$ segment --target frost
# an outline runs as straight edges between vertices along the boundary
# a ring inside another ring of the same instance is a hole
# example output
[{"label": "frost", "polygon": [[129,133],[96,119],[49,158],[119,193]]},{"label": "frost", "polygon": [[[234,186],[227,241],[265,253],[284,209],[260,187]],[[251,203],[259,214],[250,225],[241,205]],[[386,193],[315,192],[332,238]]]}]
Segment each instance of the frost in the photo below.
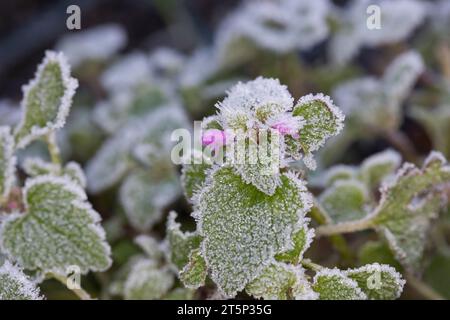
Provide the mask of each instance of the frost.
[{"label": "frost", "polygon": [[70,76],[70,68],[63,54],[50,51],[47,51],[43,62],[39,65],[34,79],[30,81],[27,85],[23,87],[23,99],[21,104],[22,112],[22,119],[15,129],[14,134],[18,148],[23,148],[32,141],[55,130],[63,127],[69,112],[71,105],[73,96],[78,85],[78,81]]},{"label": "frost", "polygon": [[291,299],[312,300],[317,299],[318,295],[311,289],[311,285],[306,279],[304,272],[301,268],[282,263],[272,263],[264,269],[260,276],[248,284],[246,288],[247,292],[257,298],[262,298],[268,300],[286,300]]},{"label": "frost", "polygon": [[57,177],[49,175],[39,176],[39,177],[27,180],[23,193],[26,213],[10,215],[2,225],[1,240],[1,246],[3,251],[18,261],[20,265],[27,269],[37,269],[64,275],[68,266],[77,265],[83,274],[90,270],[95,271],[107,270],[111,263],[109,246],[105,240],[105,234],[99,223],[100,217],[87,201],[86,195],[81,188],[66,177]]},{"label": "frost", "polygon": [[63,173],[69,177],[75,182],[79,184],[83,189],[86,188],[87,183],[85,174],[80,165],[76,162],[70,161],[65,166],[63,170]]},{"label": "frost", "polygon": [[0,200],[6,200],[12,187],[15,180],[15,172],[16,158],[14,155],[14,139],[12,135],[9,127],[0,127]]},{"label": "frost", "polygon": [[366,265],[362,267],[345,271],[345,274],[350,278],[356,281],[363,292],[367,295],[368,299],[375,300],[393,300],[399,298],[402,292],[405,282],[400,275],[393,267],[386,265],[381,265],[375,262],[374,264]]},{"label": "frost", "polygon": [[186,265],[179,273],[180,279],[185,286],[189,288],[194,289],[204,285],[207,274],[207,268],[206,263],[199,249],[197,249],[192,251],[189,257],[189,261]]},{"label": "frost", "polygon": [[140,235],[135,238],[134,241],[144,252],[149,258],[156,260],[158,260],[162,258],[162,253],[160,244],[152,237],[145,235]]},{"label": "frost", "polygon": [[125,299],[132,300],[145,300],[160,299],[169,292],[174,283],[174,277],[168,268],[159,268],[153,260],[143,259],[134,264],[124,285],[124,293]]},{"label": "frost", "polygon": [[119,194],[120,200],[130,224],[137,230],[146,231],[162,218],[164,208],[172,202],[179,196],[181,192],[178,181],[178,177],[172,167],[167,168],[156,166],[147,170],[137,170],[128,175],[120,187]]},{"label": "frost", "polygon": [[368,299],[366,295],[359,287],[357,281],[351,279],[343,272],[337,269],[324,269],[318,272],[317,272],[313,280],[313,290],[317,292],[320,300],[363,300]]},{"label": "frost", "polygon": [[169,261],[179,270],[183,269],[188,262],[192,251],[200,247],[201,237],[197,232],[182,232],[180,229],[180,224],[175,221],[177,215],[175,211],[171,211],[168,217],[167,224],[167,241],[169,248]]},{"label": "frost", "polygon": [[23,272],[19,267],[12,265],[9,261],[5,261],[0,267],[0,300],[41,300],[44,298],[40,294],[39,290],[36,286]]},{"label": "frost", "polygon": [[127,36],[124,29],[120,25],[114,24],[105,24],[72,34],[67,35],[57,43],[56,47],[58,51],[62,51],[67,56],[69,61],[74,68],[88,60],[105,60],[109,58],[125,46],[127,40]]},{"label": "frost", "polygon": [[185,194],[188,199],[192,199],[195,193],[199,191],[206,179],[206,173],[212,166],[205,161],[200,162],[202,163],[197,164],[193,163],[194,164],[189,164],[183,165],[182,170],[181,182],[183,186]]},{"label": "frost", "polygon": [[329,186],[333,185],[335,181],[336,182],[342,180],[349,180],[355,178],[357,171],[358,170],[354,167],[346,165],[337,165],[332,167],[328,170],[326,172],[324,175],[324,185]]},{"label": "frost", "polygon": [[202,254],[211,273],[212,279],[226,295],[233,296],[251,281],[260,275],[263,269],[272,261],[275,254],[289,249],[292,233],[297,224],[311,206],[311,199],[302,182],[292,175],[282,175],[281,179],[282,183],[273,196],[269,196],[243,181],[240,177],[233,173],[233,169],[225,166],[211,173],[209,184],[199,194],[195,207],[197,211],[195,215],[198,220],[199,233],[204,237],[202,244]]},{"label": "frost", "polygon": [[356,180],[341,180],[336,182],[322,194],[319,199],[320,204],[324,209],[334,223],[338,223],[343,222],[362,219],[366,216],[366,204],[369,198],[367,189],[364,184]]},{"label": "frost", "polygon": [[368,187],[373,188],[378,186],[400,166],[401,161],[401,157],[399,153],[393,150],[389,149],[387,150],[373,155],[365,160],[361,165],[359,174],[362,181],[364,181]]}]

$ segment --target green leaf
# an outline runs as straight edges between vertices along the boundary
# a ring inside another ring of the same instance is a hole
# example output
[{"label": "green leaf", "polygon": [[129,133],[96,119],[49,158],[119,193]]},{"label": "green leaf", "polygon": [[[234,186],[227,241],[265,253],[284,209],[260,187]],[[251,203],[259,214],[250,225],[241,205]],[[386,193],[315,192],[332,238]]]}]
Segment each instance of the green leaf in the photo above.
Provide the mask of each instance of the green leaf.
[{"label": "green leaf", "polygon": [[450,254],[446,253],[438,254],[431,259],[430,263],[424,273],[424,280],[438,292],[444,296],[445,298],[450,299],[450,277],[447,276],[450,274]]},{"label": "green leaf", "polygon": [[207,274],[207,268],[206,263],[204,259],[201,254],[199,249],[197,249],[192,251],[190,255],[188,264],[181,270],[179,275],[182,282],[186,287],[194,289],[204,285]]},{"label": "green leaf", "polygon": [[120,202],[123,207],[130,224],[136,229],[141,231],[145,231],[149,229],[156,223],[160,221],[162,217],[164,208],[174,201],[180,195],[181,191],[179,186],[178,177],[173,167],[170,163],[168,168],[156,166],[146,170],[140,169],[133,172],[125,179],[120,188],[119,194],[120,198]]},{"label": "green leaf", "polygon": [[23,193],[26,213],[10,215],[2,226],[1,243],[3,251],[17,260],[20,265],[27,269],[35,269],[65,275],[67,267],[74,265],[78,266],[83,274],[89,271],[102,271],[107,269],[111,263],[109,246],[105,240],[105,234],[99,223],[100,217],[87,201],[87,196],[80,187],[67,178],[47,175],[27,180]]},{"label": "green leaf", "polygon": [[358,286],[358,282],[347,277],[345,273],[337,269],[324,269],[316,273],[313,282],[313,290],[317,292],[320,300],[363,300],[368,299],[366,295]]},{"label": "green leaf", "polygon": [[365,186],[357,180],[341,180],[336,182],[322,194],[319,199],[320,204],[324,209],[334,223],[338,223],[343,222],[362,219],[367,215],[365,207],[368,199],[368,192]]},{"label": "green leaf", "polygon": [[346,275],[357,282],[359,286],[366,295],[368,299],[375,300],[393,300],[399,298],[402,292],[405,281],[397,271],[391,266],[374,263],[375,264],[366,265],[362,267],[345,271]]},{"label": "green leaf", "polygon": [[[344,116],[339,109],[335,106],[330,98],[321,94],[314,95],[310,94],[301,98],[293,109],[292,116],[302,116],[306,123],[300,131],[300,144],[305,156],[309,156],[313,152],[319,149],[325,142],[329,138],[336,135],[342,130],[343,126]],[[314,169],[316,166],[312,163],[304,162],[309,168]]]},{"label": "green leaf", "polygon": [[0,267],[0,300],[41,300],[44,298],[40,294],[38,287],[23,273],[21,269],[16,266],[12,265],[9,261],[5,261]]},{"label": "green leaf", "polygon": [[167,267],[162,267],[158,268],[157,264],[153,260],[143,259],[134,264],[124,285],[124,297],[128,300],[145,300],[160,299],[169,292],[174,283],[174,276]]},{"label": "green leaf", "polygon": [[[185,194],[188,199],[192,199],[195,193],[199,191],[206,179],[206,173],[211,167],[207,160],[200,157],[194,157],[192,164],[187,164],[183,165],[182,169],[181,182],[183,186]],[[195,163],[196,160],[201,163]]]},{"label": "green leaf", "polygon": [[385,178],[394,173],[394,172],[400,165],[401,161],[401,157],[399,153],[393,150],[387,150],[371,156],[362,162],[359,175],[361,180],[364,181],[369,188],[374,188],[380,185],[380,184]]},{"label": "green leaf", "polygon": [[325,174],[324,175],[324,184],[325,186],[329,186],[333,185],[334,182],[341,180],[350,180],[355,178],[357,174],[357,170],[355,167],[346,165],[336,165],[327,170]]},{"label": "green leaf", "polygon": [[23,90],[24,96],[22,102],[22,118],[14,132],[17,145],[20,149],[24,147],[34,140],[55,130],[63,127],[69,112],[74,94],[78,84],[76,80],[70,76],[70,68],[63,54],[50,51],[47,51],[44,60],[39,66],[34,79],[25,86]]},{"label": "green leaf", "polygon": [[364,243],[358,252],[358,256],[359,262],[363,265],[374,263],[387,264],[393,266],[397,270],[402,270],[402,266],[398,263],[389,247],[386,242],[380,241],[369,241]]},{"label": "green leaf", "polygon": [[312,242],[314,235],[314,230],[308,228],[307,222],[309,222],[308,218],[305,218],[305,222],[301,224],[300,229],[294,232],[292,236],[292,249],[287,250],[287,251],[276,254],[275,257],[277,261],[282,261],[288,263],[294,264],[295,265],[299,264],[302,259],[305,252],[309,247]]},{"label": "green leaf", "polygon": [[202,253],[206,261],[213,280],[226,295],[233,296],[261,273],[265,266],[271,263],[275,254],[286,251],[293,231],[296,230],[312,204],[311,196],[307,192],[303,182],[291,173],[281,175],[281,185],[271,197],[260,191],[253,185],[245,183],[240,176],[236,175],[232,167],[224,166],[211,173],[210,183],[205,186],[199,195],[195,207],[195,215],[200,227],[199,232],[204,238],[202,245]]},{"label": "green leaf", "polygon": [[154,238],[146,235],[138,235],[134,240],[135,243],[144,251],[147,256],[148,257],[154,260],[159,260],[163,257],[163,253],[159,244]]},{"label": "green leaf", "polygon": [[295,299],[310,300],[317,299],[318,295],[311,289],[311,286],[305,277],[303,269],[282,263],[272,263],[264,269],[260,275],[246,286],[246,292],[257,298],[262,298],[268,300],[282,300]]},{"label": "green leaf", "polygon": [[178,270],[180,270],[189,262],[189,258],[192,251],[199,248],[202,237],[196,232],[182,232],[180,229],[180,224],[175,221],[177,216],[176,212],[172,211],[169,214],[167,222],[167,240],[169,247],[169,259],[172,264],[175,265]]},{"label": "green leaf", "polygon": [[5,200],[8,196],[15,179],[15,172],[16,158],[14,155],[14,139],[10,131],[10,127],[0,127],[0,199]]},{"label": "green leaf", "polygon": [[442,155],[436,152],[432,152],[425,162],[423,168],[419,169],[412,164],[406,163],[397,173],[396,179],[383,187],[380,201],[371,218],[372,223],[386,239],[397,260],[410,272],[418,272],[421,268],[421,260],[427,241],[427,236],[432,219],[436,217],[442,205],[442,196],[437,187],[450,181],[450,169]]}]

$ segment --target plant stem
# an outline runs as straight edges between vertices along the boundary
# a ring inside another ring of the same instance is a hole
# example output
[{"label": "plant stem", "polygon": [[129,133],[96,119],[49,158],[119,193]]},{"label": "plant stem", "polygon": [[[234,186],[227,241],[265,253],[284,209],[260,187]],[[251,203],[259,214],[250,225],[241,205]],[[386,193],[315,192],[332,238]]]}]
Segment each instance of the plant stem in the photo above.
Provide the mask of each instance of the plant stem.
[{"label": "plant stem", "polygon": [[[330,236],[330,240],[332,244],[339,253],[343,259],[348,262],[353,261],[354,257],[344,237],[341,235],[336,234]],[[310,213],[313,219],[317,221],[319,224],[324,225],[331,223],[329,220],[328,216],[324,213],[322,208],[320,208],[317,204],[311,209]]]},{"label": "plant stem", "polygon": [[304,267],[312,270],[316,272],[317,272],[323,269],[325,267],[322,267],[322,266],[312,262],[310,259],[303,259],[301,262]]},{"label": "plant stem", "polygon": [[340,223],[333,225],[324,225],[317,228],[316,231],[317,236],[329,236],[338,234],[347,233],[366,230],[372,227],[372,223],[370,219],[362,219],[364,220],[353,221]]},{"label": "plant stem", "polygon": [[[92,300],[92,299],[88,292],[87,292],[82,288],[81,287],[78,289],[73,289],[67,288],[70,290],[75,294],[82,300]],[[68,279],[64,276],[58,274],[52,273],[51,276],[60,282],[65,286],[67,287],[67,281]]]},{"label": "plant stem", "polygon": [[443,297],[427,284],[422,281],[419,279],[409,274],[406,275],[407,283],[410,285],[420,294],[424,297],[431,300],[445,300],[444,297]]},{"label": "plant stem", "polygon": [[46,143],[47,143],[50,156],[52,163],[53,163],[59,166],[57,167],[61,167],[61,160],[60,151],[58,146],[56,142],[56,137],[54,132],[50,132],[46,137]]}]

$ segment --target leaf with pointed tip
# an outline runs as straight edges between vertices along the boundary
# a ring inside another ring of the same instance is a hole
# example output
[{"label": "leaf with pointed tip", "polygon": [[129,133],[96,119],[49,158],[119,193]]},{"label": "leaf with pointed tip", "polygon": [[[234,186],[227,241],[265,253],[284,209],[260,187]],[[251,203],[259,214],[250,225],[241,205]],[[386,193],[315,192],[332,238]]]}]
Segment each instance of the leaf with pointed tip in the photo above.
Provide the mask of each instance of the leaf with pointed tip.
[{"label": "leaf with pointed tip", "polygon": [[314,230],[308,228],[307,222],[310,221],[305,218],[305,223],[302,224],[299,230],[295,231],[292,236],[293,248],[286,251],[279,253],[274,256],[277,261],[282,261],[288,263],[296,265],[301,261],[305,252],[309,247],[312,242],[314,235]]},{"label": "leaf with pointed tip", "polygon": [[199,195],[195,214],[200,226],[199,232],[203,236],[202,253],[211,272],[212,279],[225,294],[233,296],[239,291],[245,288],[246,284],[256,278],[273,259],[274,255],[288,249],[287,243],[291,240],[292,233],[312,204],[311,198],[302,181],[292,173],[282,174],[281,179],[281,185],[271,197],[260,191],[253,185],[245,183],[240,176],[235,174],[233,168],[224,166],[211,173],[210,180]]},{"label": "leaf with pointed tip", "polygon": [[426,244],[427,234],[432,220],[438,213],[442,204],[442,195],[438,189],[439,185],[450,182],[450,168],[442,155],[436,152],[432,152],[425,162],[423,168],[419,169],[411,164],[405,163],[397,173],[396,179],[382,188],[382,193],[380,201],[371,218],[372,223],[384,236],[399,262],[410,272],[416,272],[420,270],[422,257]]},{"label": "leaf with pointed tip", "polygon": [[[304,119],[305,124],[299,133],[300,137],[299,141],[301,148],[306,156],[319,149],[325,142],[329,138],[336,135],[342,130],[343,126],[344,116],[340,110],[335,106],[330,98],[321,94],[314,95],[310,94],[301,98],[293,109],[292,116],[300,116]],[[308,167],[313,168],[312,164],[305,163]]]},{"label": "leaf with pointed tip", "polygon": [[144,259],[139,261],[133,266],[127,279],[124,285],[124,297],[128,300],[145,300],[160,299],[169,292],[174,283],[174,276],[167,267],[160,267],[152,260]]},{"label": "leaf with pointed tip", "polygon": [[179,186],[178,177],[170,163],[168,168],[162,168],[156,166],[146,170],[137,170],[132,173],[125,179],[120,188],[120,202],[124,209],[127,217],[131,225],[136,229],[142,231],[146,231],[156,223],[161,220],[164,208],[176,199],[180,195],[181,191]]},{"label": "leaf with pointed tip", "polygon": [[38,287],[25,275],[21,269],[16,266],[12,265],[9,261],[5,261],[0,267],[0,300],[41,300],[44,298],[40,294]]},{"label": "leaf with pointed tip", "polygon": [[331,219],[335,223],[357,220],[364,218],[367,214],[365,208],[368,197],[368,192],[365,186],[357,180],[341,180],[336,182],[330,187],[320,196],[319,201],[320,204]]},{"label": "leaf with pointed tip", "polygon": [[181,281],[186,287],[194,289],[204,285],[207,274],[207,268],[206,263],[199,249],[197,249],[192,251],[190,255],[188,264],[181,270],[179,275]]},{"label": "leaf with pointed tip", "polygon": [[393,150],[388,150],[375,154],[364,160],[360,167],[360,171],[359,175],[361,180],[365,182],[369,188],[374,188],[380,185],[380,184],[385,178],[394,173],[394,172],[399,166],[401,162],[401,157],[399,153]]},{"label": "leaf with pointed tip", "polygon": [[167,240],[169,247],[169,259],[172,264],[175,265],[178,270],[180,270],[189,262],[189,258],[192,251],[200,247],[201,240],[201,236],[196,232],[182,232],[180,229],[180,224],[175,221],[177,216],[176,212],[172,211],[169,214],[167,222]]},{"label": "leaf with pointed tip", "polygon": [[15,172],[16,158],[14,155],[14,139],[10,131],[10,127],[0,127],[0,199],[6,199],[9,194],[15,178]]},{"label": "leaf with pointed tip", "polygon": [[65,274],[68,266],[77,265],[83,274],[89,271],[102,271],[107,269],[111,263],[109,246],[105,240],[105,234],[99,223],[100,217],[87,201],[87,196],[80,187],[67,178],[47,175],[27,180],[23,193],[26,213],[12,215],[3,223],[0,242],[4,251],[10,256],[14,257],[24,268],[33,270],[37,269],[46,272],[53,272],[59,274]]},{"label": "leaf with pointed tip", "polygon": [[402,292],[405,281],[397,271],[392,267],[388,265],[383,265],[376,263],[368,265],[355,269],[346,270],[345,273],[348,277],[356,281],[358,285],[367,296],[368,299],[375,300],[393,300],[399,298]]},{"label": "leaf with pointed tip", "polygon": [[256,298],[262,298],[268,300],[282,300],[295,299],[310,300],[317,299],[318,295],[313,291],[312,291],[310,283],[306,280],[303,269],[283,263],[275,262],[266,267],[259,276],[248,284],[245,289],[247,293],[248,293]]},{"label": "leaf with pointed tip", "polygon": [[45,58],[39,66],[34,79],[23,89],[24,95],[22,102],[23,115],[21,120],[14,132],[17,145],[20,149],[24,147],[34,140],[52,131],[63,127],[69,112],[71,105],[73,96],[78,85],[78,82],[70,76],[70,68],[63,54],[50,51],[47,50]]},{"label": "leaf with pointed tip", "polygon": [[320,300],[363,300],[368,299],[366,295],[359,287],[356,281],[351,279],[343,272],[337,269],[324,269],[316,273],[313,282],[313,290],[317,292]]}]

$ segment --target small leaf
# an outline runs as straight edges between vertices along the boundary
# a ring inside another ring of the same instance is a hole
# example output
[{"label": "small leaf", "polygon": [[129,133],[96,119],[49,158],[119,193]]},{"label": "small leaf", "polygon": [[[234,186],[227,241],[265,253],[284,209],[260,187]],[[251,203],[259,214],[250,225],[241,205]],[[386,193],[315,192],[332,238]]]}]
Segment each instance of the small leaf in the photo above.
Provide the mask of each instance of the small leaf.
[{"label": "small leaf", "polygon": [[282,261],[288,263],[294,264],[295,265],[299,264],[302,259],[305,252],[311,244],[314,236],[314,229],[309,229],[307,223],[309,220],[305,217],[305,222],[301,225],[300,229],[294,232],[292,236],[293,248],[284,252],[276,254],[275,257],[277,261]]},{"label": "small leaf", "polygon": [[134,264],[124,285],[124,295],[126,300],[145,300],[160,299],[169,292],[174,283],[174,276],[167,267],[158,268],[158,267],[154,261],[147,259],[143,259]]},{"label": "small leaf", "polygon": [[439,185],[450,182],[450,169],[442,155],[436,152],[432,152],[425,162],[421,170],[406,162],[397,173],[396,179],[383,187],[380,201],[371,218],[372,222],[384,236],[399,262],[410,272],[417,272],[421,266],[421,260],[426,244],[427,235],[432,219],[437,216],[442,204],[442,196],[437,189]]},{"label": "small leaf", "polygon": [[14,139],[10,132],[10,127],[0,127],[0,198],[4,200],[8,197],[10,191],[15,179],[15,172],[16,158],[14,155]]},{"label": "small leaf", "polygon": [[367,299],[366,294],[358,287],[358,283],[345,275],[345,273],[337,269],[324,269],[315,274],[313,282],[313,290],[317,292],[320,300],[363,300]]},{"label": "small leaf", "polygon": [[357,173],[357,169],[355,167],[346,165],[336,165],[327,170],[324,176],[324,184],[325,186],[329,186],[333,185],[334,182],[342,180],[350,180],[355,178]]},{"label": "small leaf", "polygon": [[41,300],[44,298],[40,294],[38,287],[23,273],[21,269],[16,266],[12,265],[9,261],[5,261],[0,267],[0,300]]},{"label": "small leaf", "polygon": [[207,274],[207,270],[206,263],[203,257],[202,257],[199,249],[197,249],[192,251],[190,255],[188,264],[181,270],[179,275],[182,282],[187,288],[195,289],[199,287],[204,285]]},{"label": "small leaf", "polygon": [[345,271],[346,275],[357,282],[359,286],[369,299],[376,300],[393,300],[399,298],[402,292],[405,282],[400,275],[393,267],[386,265],[381,265],[375,262],[374,264],[366,265],[362,267]]},{"label": "small leaf", "polygon": [[86,188],[87,180],[86,182],[86,177],[83,170],[80,165],[76,162],[70,161],[65,166],[63,170],[63,174],[67,176],[80,185],[83,189]]},{"label": "small leaf", "polygon": [[319,199],[320,204],[331,219],[335,223],[343,222],[362,219],[367,215],[365,207],[368,199],[368,192],[365,186],[357,180],[341,180],[336,182],[321,195]]},{"label": "small leaf", "polygon": [[295,299],[310,300],[317,299],[318,295],[311,288],[311,286],[305,277],[303,269],[282,263],[272,263],[264,269],[260,275],[246,286],[246,292],[257,298],[262,298],[268,300],[284,300]]},{"label": "small leaf", "polygon": [[181,180],[184,190],[185,194],[188,199],[192,199],[195,193],[199,191],[206,179],[206,172],[212,167],[206,160],[200,157],[193,160],[198,159],[199,164],[194,162],[191,164],[187,164],[183,165],[182,170]]},{"label": "small leaf", "polygon": [[[329,138],[336,135],[342,130],[343,126],[344,116],[339,109],[335,106],[330,98],[321,94],[314,95],[310,94],[301,98],[293,110],[293,116],[301,116],[306,123],[300,131],[300,142],[301,148],[306,156],[319,149],[325,142]],[[311,169],[314,166],[310,165]]]},{"label": "small leaf", "polygon": [[393,267],[397,270],[402,270],[402,266],[398,263],[389,247],[385,242],[381,241],[368,241],[363,245],[359,251],[358,255],[359,261],[362,265],[370,264],[374,263],[387,264]]},{"label": "small leaf", "polygon": [[104,271],[111,265],[110,254],[110,248],[106,241],[104,232],[99,224],[100,216],[91,207],[83,190],[67,178],[47,175],[27,180],[23,193],[26,213],[10,215],[2,225],[1,240],[2,249],[10,256],[14,257],[24,268],[33,270],[37,269],[47,272],[53,272],[59,274],[65,274],[68,266],[77,265],[83,274],[89,271]]},{"label": "small leaf", "polygon": [[175,221],[177,216],[176,212],[172,211],[169,214],[167,222],[167,240],[169,247],[169,259],[172,264],[175,265],[178,270],[180,270],[189,262],[189,258],[192,251],[200,247],[201,237],[197,232],[182,232],[180,229],[180,224]]},{"label": "small leaf", "polygon": [[374,188],[380,185],[381,182],[388,176],[394,173],[394,172],[399,166],[401,162],[401,156],[395,151],[391,150],[387,150],[371,156],[362,162],[360,169],[360,176],[361,180],[365,182],[370,188]]},{"label": "small leaf", "polygon": [[173,167],[171,163],[169,168],[162,168],[156,166],[146,170],[136,170],[127,177],[122,184],[119,191],[120,197],[120,202],[123,207],[130,224],[136,229],[142,231],[146,231],[156,223],[161,220],[164,208],[174,201],[180,194],[181,191],[179,186],[178,177]]},{"label": "small leaf", "polygon": [[154,260],[159,260],[163,257],[163,253],[161,250],[159,243],[152,237],[145,235],[138,235],[134,240],[135,243],[145,252],[148,257]]},{"label": "small leaf", "polygon": [[70,68],[63,54],[47,51],[45,58],[39,66],[34,79],[27,85],[23,89],[24,96],[22,102],[22,108],[23,116],[14,133],[18,148],[23,148],[32,141],[52,131],[63,127],[69,112],[74,94],[78,84],[76,80],[70,76]]},{"label": "small leaf", "polygon": [[204,238],[202,245],[202,253],[206,261],[213,280],[226,295],[233,296],[261,273],[264,267],[272,261],[275,254],[286,251],[288,242],[297,225],[304,217],[305,212],[311,207],[312,201],[302,181],[292,173],[281,175],[281,184],[272,197],[260,191],[253,185],[245,183],[240,176],[236,175],[231,167],[225,166],[211,173],[211,179],[209,184],[205,186],[199,195],[195,207],[196,211],[194,215],[198,220],[200,228],[199,232]]}]

